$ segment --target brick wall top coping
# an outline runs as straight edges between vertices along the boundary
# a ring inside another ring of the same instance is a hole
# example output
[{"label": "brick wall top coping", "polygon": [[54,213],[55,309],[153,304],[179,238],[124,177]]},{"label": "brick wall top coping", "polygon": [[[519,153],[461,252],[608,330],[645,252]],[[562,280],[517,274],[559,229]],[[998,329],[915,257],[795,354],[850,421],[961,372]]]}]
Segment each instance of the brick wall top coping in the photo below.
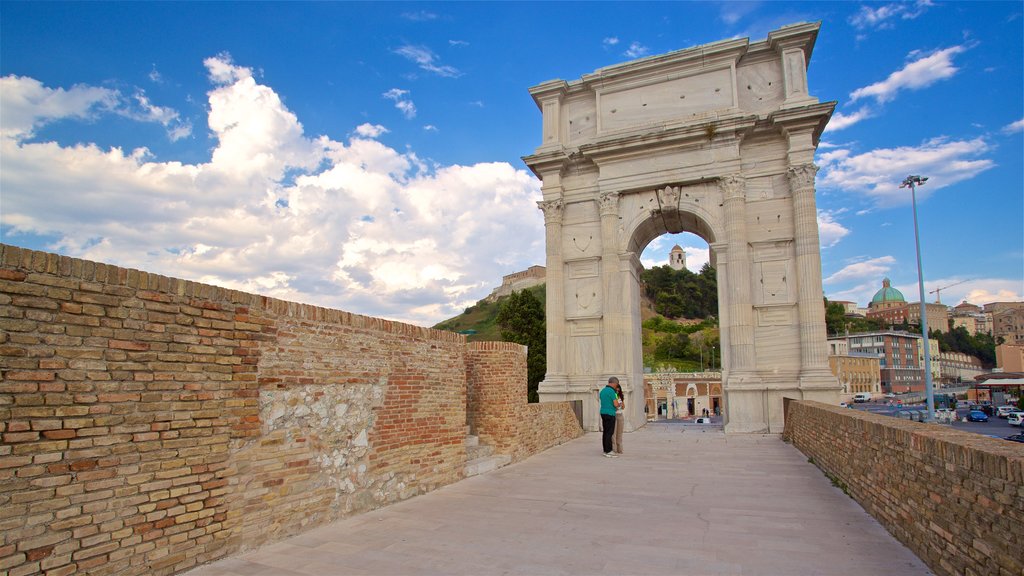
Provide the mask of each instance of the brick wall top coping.
[{"label": "brick wall top coping", "polygon": [[308,304],[287,301],[269,297],[117,266],[4,244],[0,243],[0,267],[27,273],[47,274],[89,282],[129,287],[174,296],[227,301],[241,306],[278,313],[305,320],[335,322],[362,329],[376,330],[411,337],[465,344],[465,336],[454,332],[444,331]]},{"label": "brick wall top coping", "polygon": [[469,342],[467,345],[469,350],[474,351],[505,351],[509,352],[522,351],[524,354],[527,350],[527,347],[523,345],[511,342],[491,341],[478,341],[474,342]]},{"label": "brick wall top coping", "polygon": [[[924,423],[875,414],[869,412],[840,407],[809,400],[788,400],[787,405],[791,402],[813,408],[827,411],[859,421],[866,426],[877,425],[896,433],[892,440],[907,445],[916,450],[924,449],[926,444],[931,443],[949,450],[965,448],[998,458],[1006,458],[1010,466],[1010,472],[1018,482],[1024,482],[1024,456],[1018,444],[973,433],[957,430],[945,425]],[[787,415],[787,424],[791,421]]]}]

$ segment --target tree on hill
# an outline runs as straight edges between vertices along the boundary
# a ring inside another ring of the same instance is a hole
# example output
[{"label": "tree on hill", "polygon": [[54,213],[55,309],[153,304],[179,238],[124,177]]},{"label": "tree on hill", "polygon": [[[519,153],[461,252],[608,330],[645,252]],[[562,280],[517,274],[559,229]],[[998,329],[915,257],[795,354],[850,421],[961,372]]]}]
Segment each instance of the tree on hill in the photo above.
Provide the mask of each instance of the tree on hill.
[{"label": "tree on hill", "polygon": [[519,343],[528,347],[527,364],[528,402],[539,402],[538,386],[546,371],[546,325],[544,304],[528,290],[517,292],[513,292],[503,303],[496,319],[497,324],[501,330],[501,336],[504,341]]},{"label": "tree on hill", "polygon": [[668,318],[690,318],[701,319],[718,315],[717,284],[716,271],[709,264],[705,264],[698,275],[685,269],[676,270],[667,265],[659,266],[643,271],[641,278],[645,294],[653,301],[655,311]]},{"label": "tree on hill", "polygon": [[996,365],[995,350],[996,342],[990,334],[982,333],[971,335],[965,327],[959,326],[944,333],[936,329],[929,331],[929,337],[938,341],[941,352],[957,352],[967,354],[978,358],[986,369]]}]

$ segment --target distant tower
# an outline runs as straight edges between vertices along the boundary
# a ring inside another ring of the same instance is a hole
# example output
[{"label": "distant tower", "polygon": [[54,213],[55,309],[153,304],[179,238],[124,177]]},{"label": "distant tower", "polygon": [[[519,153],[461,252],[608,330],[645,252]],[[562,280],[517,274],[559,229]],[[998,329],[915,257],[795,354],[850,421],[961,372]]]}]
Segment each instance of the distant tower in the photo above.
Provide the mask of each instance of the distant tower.
[{"label": "distant tower", "polygon": [[671,249],[669,257],[669,266],[676,270],[682,270],[686,268],[686,254],[683,248],[682,248],[677,244]]}]

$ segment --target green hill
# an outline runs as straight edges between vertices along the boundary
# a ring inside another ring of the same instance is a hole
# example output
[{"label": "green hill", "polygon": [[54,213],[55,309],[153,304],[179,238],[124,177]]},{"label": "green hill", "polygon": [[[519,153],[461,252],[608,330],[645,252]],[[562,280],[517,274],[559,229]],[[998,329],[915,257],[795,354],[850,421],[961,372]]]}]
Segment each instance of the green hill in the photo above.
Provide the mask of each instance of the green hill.
[{"label": "green hill", "polygon": [[[462,315],[443,321],[433,327],[437,329],[458,332],[474,331],[474,333],[467,333],[467,341],[502,341],[499,327],[495,324],[495,320],[502,305],[508,297],[501,297],[493,302],[482,300],[465,310]],[[526,289],[542,302],[546,303],[545,284]]]}]

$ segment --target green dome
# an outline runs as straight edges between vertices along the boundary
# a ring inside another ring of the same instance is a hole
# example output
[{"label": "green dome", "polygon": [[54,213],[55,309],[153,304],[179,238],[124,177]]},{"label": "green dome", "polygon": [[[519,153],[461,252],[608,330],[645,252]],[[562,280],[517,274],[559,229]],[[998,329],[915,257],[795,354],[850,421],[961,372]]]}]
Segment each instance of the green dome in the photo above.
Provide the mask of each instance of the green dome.
[{"label": "green dome", "polygon": [[871,302],[873,304],[878,304],[894,302],[904,303],[905,299],[902,293],[898,290],[890,286],[890,280],[886,277],[883,281],[883,287],[876,292]]}]

